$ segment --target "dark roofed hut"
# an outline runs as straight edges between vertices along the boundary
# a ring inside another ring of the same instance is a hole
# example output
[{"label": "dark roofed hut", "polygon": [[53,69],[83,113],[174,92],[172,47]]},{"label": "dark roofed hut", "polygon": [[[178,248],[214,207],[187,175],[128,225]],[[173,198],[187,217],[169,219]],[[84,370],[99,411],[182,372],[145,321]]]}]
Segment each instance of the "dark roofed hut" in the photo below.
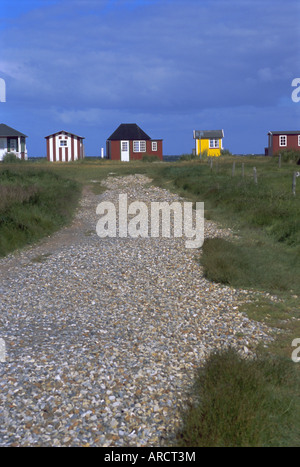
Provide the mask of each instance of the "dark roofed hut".
[{"label": "dark roofed hut", "polygon": [[144,155],[155,156],[159,157],[162,161],[163,157],[162,144],[162,139],[152,139],[136,124],[120,124],[118,127],[107,140],[106,145],[106,157],[112,160],[128,161],[135,160],[140,160]]}]

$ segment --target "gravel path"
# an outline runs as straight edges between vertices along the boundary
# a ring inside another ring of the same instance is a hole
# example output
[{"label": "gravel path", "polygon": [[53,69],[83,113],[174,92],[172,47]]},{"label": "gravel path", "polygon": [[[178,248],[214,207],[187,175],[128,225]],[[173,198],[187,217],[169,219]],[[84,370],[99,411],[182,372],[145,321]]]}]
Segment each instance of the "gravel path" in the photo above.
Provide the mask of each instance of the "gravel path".
[{"label": "gravel path", "polygon": [[[171,442],[172,434],[180,422],[179,412],[186,399],[193,380],[193,373],[211,351],[233,344],[239,351],[251,354],[258,342],[272,339],[271,329],[248,319],[239,312],[239,304],[250,297],[249,293],[210,283],[203,277],[197,258],[199,251],[185,249],[184,239],[146,238],[99,238],[96,233],[96,205],[103,200],[117,201],[119,193],[127,193],[129,200],[170,202],[179,198],[167,191],[149,185],[149,180],[140,175],[124,177],[109,177],[106,183],[108,190],[101,195],[96,195],[86,189],[73,224],[35,246],[0,260],[0,336],[6,345],[6,358],[0,364],[0,446],[162,446]],[[205,236],[230,235],[228,231],[218,229],[215,224],[205,221]]]}]

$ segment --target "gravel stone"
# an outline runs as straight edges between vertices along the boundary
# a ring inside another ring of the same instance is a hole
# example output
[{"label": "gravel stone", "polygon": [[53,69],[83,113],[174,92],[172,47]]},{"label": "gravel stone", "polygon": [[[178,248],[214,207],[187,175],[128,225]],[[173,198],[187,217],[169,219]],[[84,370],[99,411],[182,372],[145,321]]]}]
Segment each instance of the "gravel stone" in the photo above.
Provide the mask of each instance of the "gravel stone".
[{"label": "gravel stone", "polygon": [[[207,281],[197,260],[202,251],[186,249],[183,238],[99,238],[96,232],[97,215],[96,208],[100,201],[118,201],[119,194],[127,193],[129,201],[171,201],[182,200],[176,195],[151,185],[151,180],[141,175],[117,177],[112,174],[105,182],[107,191],[97,196],[86,187],[72,225],[35,245],[8,256],[0,260],[0,337],[5,343],[5,357],[0,360],[0,446],[161,446],[170,443],[180,423],[180,411],[188,399],[194,373],[212,351],[232,345],[246,358],[253,356],[258,342],[271,342],[275,331],[262,324],[248,319],[238,310],[241,304],[252,299],[255,294],[245,290],[237,290]],[[205,221],[205,237],[229,236],[233,233],[210,221]]]}]

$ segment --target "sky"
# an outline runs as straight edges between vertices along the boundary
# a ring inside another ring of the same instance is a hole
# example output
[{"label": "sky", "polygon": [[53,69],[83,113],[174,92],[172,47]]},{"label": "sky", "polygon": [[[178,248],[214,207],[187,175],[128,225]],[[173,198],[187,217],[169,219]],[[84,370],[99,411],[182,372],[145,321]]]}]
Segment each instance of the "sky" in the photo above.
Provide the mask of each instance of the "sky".
[{"label": "sky", "polygon": [[0,0],[0,77],[6,83],[6,100],[0,103],[0,121],[27,135],[28,157],[46,157],[45,136],[63,130],[85,137],[85,151],[87,156],[100,156],[108,138],[121,123],[136,123],[153,139],[163,139],[163,151],[165,155],[179,155],[192,152],[194,147],[193,130],[224,129],[223,147],[237,154],[262,154],[267,143],[267,131],[295,130],[300,128],[300,104],[292,100],[292,80],[300,76],[300,11],[299,0],[41,0]]}]

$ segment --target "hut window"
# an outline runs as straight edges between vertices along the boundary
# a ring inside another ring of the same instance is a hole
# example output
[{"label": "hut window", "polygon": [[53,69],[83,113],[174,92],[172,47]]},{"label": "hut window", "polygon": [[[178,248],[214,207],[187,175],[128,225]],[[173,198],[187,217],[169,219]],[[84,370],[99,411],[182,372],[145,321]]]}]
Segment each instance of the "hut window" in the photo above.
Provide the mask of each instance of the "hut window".
[{"label": "hut window", "polygon": [[146,141],[133,141],[133,151],[136,152],[146,152]]},{"label": "hut window", "polygon": [[209,144],[209,148],[219,148],[219,140],[217,139],[210,139]]},{"label": "hut window", "polygon": [[279,146],[287,146],[287,136],[285,135],[280,135],[279,138]]},{"label": "hut window", "polygon": [[67,146],[67,141],[66,140],[62,140],[61,142],[60,140],[60,145],[61,147],[66,146]]}]

